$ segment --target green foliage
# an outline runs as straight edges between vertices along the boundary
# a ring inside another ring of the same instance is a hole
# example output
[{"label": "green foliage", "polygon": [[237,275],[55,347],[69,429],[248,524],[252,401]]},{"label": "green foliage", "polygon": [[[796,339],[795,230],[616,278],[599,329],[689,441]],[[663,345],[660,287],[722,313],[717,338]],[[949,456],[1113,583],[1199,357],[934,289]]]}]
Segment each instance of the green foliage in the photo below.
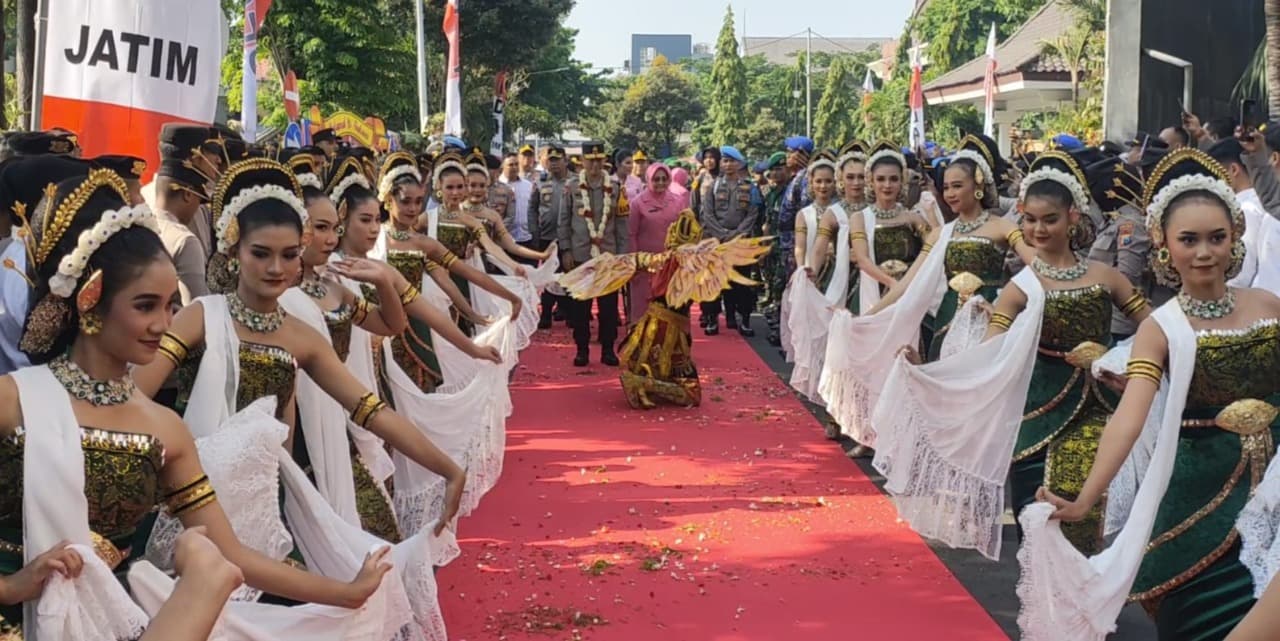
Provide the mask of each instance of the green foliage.
[{"label": "green foliage", "polygon": [[[918,42],[928,44],[927,56],[930,63],[926,81],[967,62],[983,53],[991,24],[995,23],[999,39],[1003,40],[1044,4],[1046,0],[931,0],[905,31],[901,42],[910,43],[913,30],[918,36]],[[899,47],[899,63],[904,64],[908,62],[909,45]]]},{"label": "green foliage", "polygon": [[646,72],[636,77],[616,81],[604,89],[604,100],[582,124],[584,133],[605,142],[612,147],[634,147],[647,150],[651,155],[665,156],[679,153],[681,135],[687,132],[693,122],[704,117],[706,110],[698,95],[696,79],[678,65],[670,63],[662,56],[658,56]]},{"label": "green foliage", "polygon": [[814,127],[814,137],[819,146],[837,148],[854,137],[855,129],[856,106],[854,102],[855,90],[844,58],[835,58],[826,75],[826,85],[821,98],[817,106]]},{"label": "green foliage", "polygon": [[786,129],[783,122],[776,117],[771,108],[766,107],[756,113],[755,119],[738,138],[739,142],[739,149],[750,159],[761,159],[780,149],[782,140],[786,137]]},{"label": "green foliage", "polygon": [[726,11],[717,43],[716,55],[711,70],[711,92],[707,102],[711,125],[711,135],[716,142],[723,143],[737,142],[737,138],[747,125],[746,105],[747,99],[747,81],[744,66],[738,52],[738,44],[735,33],[734,17],[731,5]]},{"label": "green foliage", "polygon": [[604,72],[592,72],[587,65],[573,58],[576,30],[560,26],[550,44],[538,51],[527,71],[515,71],[509,87],[506,117],[508,132],[523,129],[525,133],[546,137],[559,136],[566,122],[578,122],[588,110],[586,103],[599,103],[603,96]]}]

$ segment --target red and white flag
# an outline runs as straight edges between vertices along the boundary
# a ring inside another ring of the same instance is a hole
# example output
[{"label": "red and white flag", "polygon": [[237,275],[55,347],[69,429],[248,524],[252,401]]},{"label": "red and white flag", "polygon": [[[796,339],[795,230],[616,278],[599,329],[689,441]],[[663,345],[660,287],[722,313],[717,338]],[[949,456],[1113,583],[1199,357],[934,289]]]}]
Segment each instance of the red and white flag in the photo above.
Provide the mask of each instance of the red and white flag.
[{"label": "red and white flag", "polygon": [[862,103],[864,119],[864,123],[869,127],[871,123],[871,112],[869,107],[872,102],[875,91],[875,87],[872,73],[870,67],[866,71],[862,88]]},{"label": "red and white flag", "polygon": [[284,105],[288,118],[291,122],[297,122],[300,115],[300,101],[295,71],[289,70],[286,75],[283,83]]},{"label": "red and white flag", "polygon": [[921,148],[925,143],[924,99],[922,87],[922,59],[920,47],[916,43],[916,39],[913,34],[911,53],[910,57],[912,70],[909,99],[910,114],[909,123],[909,147],[914,150]]},{"label": "red and white flag", "polygon": [[998,91],[996,80],[996,73],[998,66],[996,55],[996,25],[992,22],[986,49],[987,62],[984,81],[985,100],[984,105],[984,134],[989,137],[994,135],[994,128],[995,96]]},{"label": "red and white flag", "polygon": [[258,68],[256,54],[258,43],[257,35],[273,0],[245,0],[244,5],[243,37],[242,94],[241,123],[243,137],[250,142],[257,142],[257,90]]},{"label": "red and white flag", "polygon": [[40,128],[49,129],[59,127],[75,132],[86,157],[108,153],[136,155],[147,160],[151,171],[158,165],[157,137],[163,123],[182,121],[207,125],[214,120],[217,103],[221,60],[227,47],[225,20],[218,0],[47,0],[49,28],[45,39]]},{"label": "red and white flag", "polygon": [[448,0],[443,21],[443,29],[449,45],[447,71],[445,120],[443,134],[461,136],[463,131],[462,120],[462,107],[460,81],[461,72],[460,53],[460,31],[459,0]]}]

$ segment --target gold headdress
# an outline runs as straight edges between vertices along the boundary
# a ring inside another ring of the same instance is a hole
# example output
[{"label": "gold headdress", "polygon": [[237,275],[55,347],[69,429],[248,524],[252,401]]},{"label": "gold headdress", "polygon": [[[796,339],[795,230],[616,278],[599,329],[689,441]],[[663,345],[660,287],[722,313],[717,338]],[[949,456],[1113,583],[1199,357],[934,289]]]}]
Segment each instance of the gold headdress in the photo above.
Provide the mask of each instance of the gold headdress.
[{"label": "gold headdress", "polygon": [[690,209],[684,209],[674,222],[669,225],[666,235],[665,244],[666,249],[673,249],[682,245],[699,242],[703,235],[703,228],[697,220],[696,214]]},{"label": "gold headdress", "polygon": [[1151,253],[1151,265],[1158,282],[1169,287],[1180,287],[1181,277],[1172,267],[1164,231],[1164,218],[1170,204],[1180,196],[1189,192],[1206,192],[1221,202],[1228,212],[1232,229],[1232,262],[1226,274],[1228,280],[1239,274],[1245,254],[1243,240],[1245,217],[1238,201],[1228,182],[1224,168],[1210,156],[1194,148],[1183,148],[1167,154],[1154,168],[1145,188],[1144,197],[1147,215],[1146,223],[1155,251]]},{"label": "gold headdress", "polygon": [[225,293],[235,288],[237,277],[231,268],[230,253],[240,240],[239,214],[252,204],[265,200],[279,200],[298,215],[302,231],[301,243],[305,246],[310,242],[311,228],[297,179],[284,165],[266,158],[251,158],[232,165],[219,179],[215,187],[212,201],[212,219],[218,247],[207,264],[206,277],[212,292]]}]

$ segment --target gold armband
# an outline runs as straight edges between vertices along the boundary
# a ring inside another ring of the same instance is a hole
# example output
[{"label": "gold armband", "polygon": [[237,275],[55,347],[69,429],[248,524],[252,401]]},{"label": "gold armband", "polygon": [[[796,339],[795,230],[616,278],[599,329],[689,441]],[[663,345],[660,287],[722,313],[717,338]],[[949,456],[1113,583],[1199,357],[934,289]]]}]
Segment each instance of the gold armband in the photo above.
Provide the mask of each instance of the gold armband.
[{"label": "gold armband", "polygon": [[497,228],[496,238],[501,239],[510,236],[510,233],[504,228]]},{"label": "gold armband", "polygon": [[202,475],[196,479],[182,486],[166,495],[163,500],[164,505],[170,516],[177,517],[199,509],[215,501],[216,494],[206,475]]},{"label": "gold armband", "polygon": [[921,246],[920,255],[925,255],[929,253],[932,249],[934,245],[931,243],[926,243]]},{"label": "gold armband", "polygon": [[867,241],[867,236],[865,231],[856,231],[851,233],[850,238],[851,242],[856,240],[860,240]]},{"label": "gold armband", "polygon": [[420,295],[420,291],[416,286],[409,284],[404,291],[399,294],[402,305],[408,305],[418,298]]},{"label": "gold armband", "polygon": [[363,395],[352,410],[350,416],[352,422],[362,427],[366,427],[376,414],[388,405],[376,396],[376,394],[370,392]]},{"label": "gold armband", "polygon": [[427,272],[431,272],[438,269],[443,268],[440,264],[433,260],[429,258],[425,260],[425,267]]},{"label": "gold armband", "polygon": [[448,270],[460,259],[457,255],[448,250],[445,250],[445,254],[439,262],[440,266]]},{"label": "gold armband", "polygon": [[175,367],[179,367],[185,362],[189,355],[190,349],[188,345],[178,337],[171,332],[167,332],[161,337],[158,349],[160,354],[172,361]]},{"label": "gold armband", "polygon": [[355,302],[352,320],[355,325],[362,325],[369,315],[371,308],[370,303],[363,298],[357,298]]},{"label": "gold armband", "polygon": [[1006,239],[1010,247],[1012,248],[1019,242],[1025,242],[1023,232],[1019,229],[1014,229],[1007,234]]},{"label": "gold armband", "polygon": [[1121,306],[1121,310],[1124,315],[1130,317],[1150,305],[1145,296],[1140,292],[1135,292],[1132,296],[1125,301]]},{"label": "gold armband", "polygon": [[820,227],[817,231],[817,237],[824,237],[829,239],[833,237],[833,231],[826,227]]},{"label": "gold armband", "polygon": [[1163,373],[1163,368],[1160,364],[1152,360],[1139,358],[1129,360],[1126,368],[1125,377],[1132,379],[1143,379],[1148,380],[1159,386]]},{"label": "gold armband", "polygon": [[1014,318],[999,312],[993,312],[989,322],[989,327],[996,327],[1006,331],[1010,328]]}]

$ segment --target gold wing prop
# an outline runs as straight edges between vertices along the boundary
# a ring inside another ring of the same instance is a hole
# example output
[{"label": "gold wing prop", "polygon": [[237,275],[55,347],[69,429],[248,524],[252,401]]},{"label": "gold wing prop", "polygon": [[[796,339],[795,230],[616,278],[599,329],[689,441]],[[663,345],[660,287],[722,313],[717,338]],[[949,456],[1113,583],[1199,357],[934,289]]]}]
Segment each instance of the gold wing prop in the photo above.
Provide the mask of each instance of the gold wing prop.
[{"label": "gold wing prop", "polygon": [[637,269],[637,254],[616,255],[604,253],[584,263],[571,271],[560,276],[558,281],[568,294],[578,300],[586,300],[607,294],[622,288],[634,275]]},{"label": "gold wing prop", "polygon": [[771,237],[758,238],[738,238],[722,243],[713,238],[704,240],[695,244],[681,246],[671,251],[672,257],[678,264],[667,287],[666,299],[670,307],[679,308],[690,302],[703,302],[715,300],[732,282],[750,286],[757,283],[738,272],[736,268],[754,264],[769,252]]}]

